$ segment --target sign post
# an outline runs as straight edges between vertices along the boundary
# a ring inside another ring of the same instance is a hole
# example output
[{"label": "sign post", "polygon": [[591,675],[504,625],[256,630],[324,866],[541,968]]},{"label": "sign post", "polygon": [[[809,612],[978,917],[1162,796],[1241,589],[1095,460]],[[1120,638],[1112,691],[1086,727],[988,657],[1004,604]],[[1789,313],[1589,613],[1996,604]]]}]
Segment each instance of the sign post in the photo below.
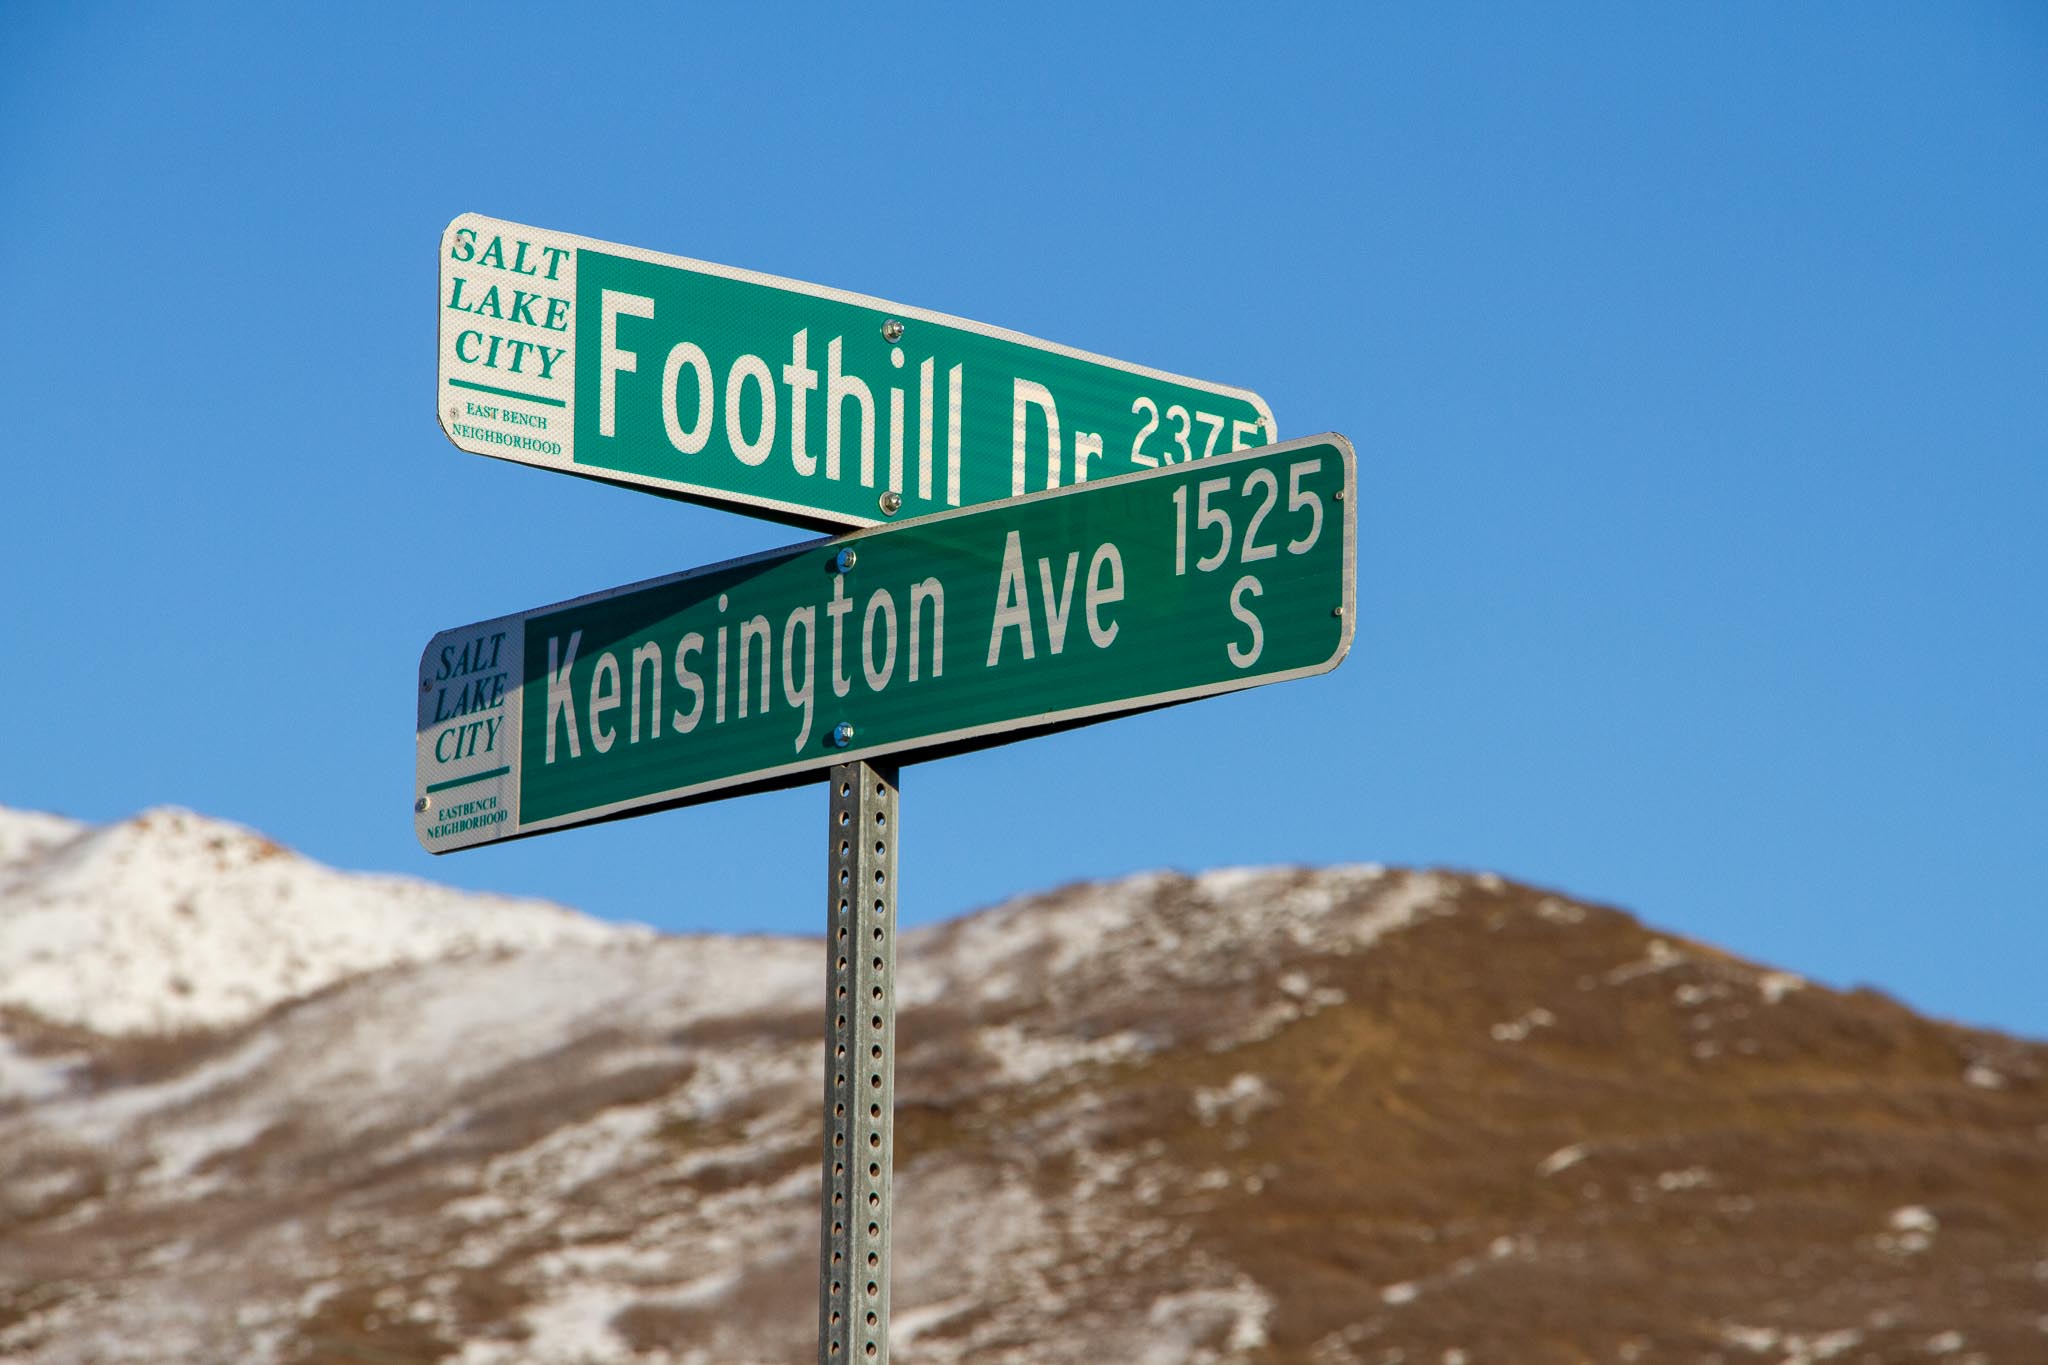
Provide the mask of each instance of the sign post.
[{"label": "sign post", "polygon": [[893,1152],[897,848],[901,833],[895,768],[856,761],[831,768],[828,832],[827,977],[819,1344],[819,1365],[888,1361],[891,1187]]},{"label": "sign post", "polygon": [[1265,445],[1276,439],[1271,412],[1259,395],[1097,355],[966,319],[825,287],[468,214],[451,221],[440,240],[438,418],[458,448],[823,530],[873,525]]}]

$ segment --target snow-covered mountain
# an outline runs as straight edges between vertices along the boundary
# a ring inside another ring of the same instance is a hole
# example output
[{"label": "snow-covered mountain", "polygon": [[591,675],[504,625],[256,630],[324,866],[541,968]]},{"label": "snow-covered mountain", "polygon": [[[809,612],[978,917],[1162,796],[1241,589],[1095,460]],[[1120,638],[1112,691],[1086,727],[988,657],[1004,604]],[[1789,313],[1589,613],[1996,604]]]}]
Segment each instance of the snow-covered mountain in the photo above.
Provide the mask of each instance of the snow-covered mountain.
[{"label": "snow-covered mountain", "polygon": [[313,863],[244,828],[166,807],[99,830],[51,816],[0,809],[0,1002],[103,1033],[162,1032],[241,1025],[271,1007],[365,972],[481,951],[616,941],[636,933],[542,902],[460,893],[417,880],[347,874]]},{"label": "snow-covered mountain", "polygon": [[[1348,1362],[2042,1360],[2048,1348],[2048,1047],[1932,1023],[1869,993],[1839,994],[1643,927],[1625,915],[1491,877],[1353,867],[1158,874],[1046,893],[905,936],[901,949],[894,1357],[919,1362]],[[814,1355],[823,948],[819,940],[646,936],[568,914],[327,871],[199,816],[158,813],[102,832],[14,814],[0,820],[0,988],[11,992],[0,1059],[0,1359],[46,1365],[116,1362],[456,1361],[471,1365],[790,1361]],[[198,942],[184,993],[142,958],[183,934]],[[252,923],[289,925],[298,967],[246,945]],[[54,951],[43,919],[60,908],[97,926]],[[34,947],[44,948],[32,994],[16,984]]]}]

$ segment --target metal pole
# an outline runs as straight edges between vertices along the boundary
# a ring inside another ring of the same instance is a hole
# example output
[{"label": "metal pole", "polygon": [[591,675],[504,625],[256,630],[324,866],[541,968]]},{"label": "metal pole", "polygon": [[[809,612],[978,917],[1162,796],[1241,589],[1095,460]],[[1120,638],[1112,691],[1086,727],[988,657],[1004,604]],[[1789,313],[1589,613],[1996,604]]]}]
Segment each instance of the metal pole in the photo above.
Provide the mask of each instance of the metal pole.
[{"label": "metal pole", "polygon": [[818,1358],[820,1365],[871,1365],[888,1360],[891,1179],[892,1172],[896,898],[899,793],[895,768],[856,761],[832,767],[829,813],[826,1048]]}]

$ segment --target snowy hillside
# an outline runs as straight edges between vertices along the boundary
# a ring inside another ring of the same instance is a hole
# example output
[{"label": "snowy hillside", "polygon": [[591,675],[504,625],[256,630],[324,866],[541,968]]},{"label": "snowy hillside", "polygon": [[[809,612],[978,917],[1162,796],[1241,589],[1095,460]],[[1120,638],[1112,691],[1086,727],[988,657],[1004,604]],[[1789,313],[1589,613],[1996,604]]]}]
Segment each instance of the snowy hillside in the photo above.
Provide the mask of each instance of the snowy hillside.
[{"label": "snowy hillside", "polygon": [[[1045,892],[902,938],[892,1358],[900,1365],[1490,1365],[1528,1361],[2001,1363],[2048,1357],[2048,1047],[1930,1022],[1867,992],[1843,995],[1644,927],[1627,915],[1500,879],[1363,866],[1154,874]],[[24,950],[41,949],[39,1010],[124,1030],[117,1038],[0,1015],[0,1359],[30,1365],[336,1365],[365,1361],[500,1365],[751,1365],[813,1358],[824,950],[820,940],[634,936],[546,906],[517,906],[317,868],[234,828],[166,811],[102,832],[13,816],[0,821],[0,983],[19,991]],[[252,1019],[246,1027],[202,1035],[136,1031],[136,1017]],[[70,957],[52,951],[59,914],[95,924]],[[175,992],[147,958],[182,951],[193,989]],[[266,924],[296,946],[299,975],[257,943]]]},{"label": "snowy hillside", "polygon": [[111,1033],[222,1027],[243,1023],[275,1005],[363,972],[491,949],[522,949],[569,942],[601,943],[636,934],[546,903],[466,894],[415,880],[347,874],[313,863],[242,827],[166,807],[98,830],[50,816],[0,809],[0,1004],[25,1008],[49,1019]]}]

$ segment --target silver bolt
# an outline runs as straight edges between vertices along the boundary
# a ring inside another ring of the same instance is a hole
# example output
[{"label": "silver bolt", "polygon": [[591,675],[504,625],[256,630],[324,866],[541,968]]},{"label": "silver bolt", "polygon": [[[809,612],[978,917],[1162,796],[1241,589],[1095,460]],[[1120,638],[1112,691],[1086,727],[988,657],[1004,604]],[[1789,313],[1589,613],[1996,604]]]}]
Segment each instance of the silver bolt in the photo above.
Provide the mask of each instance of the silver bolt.
[{"label": "silver bolt", "polygon": [[414,808],[415,812],[423,812],[427,810],[430,803],[427,797],[423,795],[415,799]]},{"label": "silver bolt", "polygon": [[842,721],[835,726],[830,735],[830,741],[834,747],[841,748],[847,747],[852,743],[855,732],[854,726],[850,722]]},{"label": "silver bolt", "polygon": [[1340,502],[1344,501],[1346,496],[1344,490],[1339,489],[1334,494],[1334,499]]},{"label": "silver bolt", "polygon": [[455,422],[459,417],[459,408],[452,406],[447,410],[449,422]]},{"label": "silver bolt", "polygon": [[902,504],[902,496],[897,492],[892,490],[883,492],[879,499],[879,506],[884,515],[894,516],[899,510]]},{"label": "silver bolt", "polygon": [[900,341],[904,333],[904,325],[901,321],[890,319],[884,322],[881,329],[884,339],[892,345]]},{"label": "silver bolt", "polygon": [[834,571],[841,574],[849,573],[855,566],[857,562],[857,553],[853,547],[849,546],[838,550],[833,563]]},{"label": "silver bolt", "polygon": [[1344,613],[1344,608],[1340,605],[1332,609],[1332,613],[1333,617],[1342,617]]}]

